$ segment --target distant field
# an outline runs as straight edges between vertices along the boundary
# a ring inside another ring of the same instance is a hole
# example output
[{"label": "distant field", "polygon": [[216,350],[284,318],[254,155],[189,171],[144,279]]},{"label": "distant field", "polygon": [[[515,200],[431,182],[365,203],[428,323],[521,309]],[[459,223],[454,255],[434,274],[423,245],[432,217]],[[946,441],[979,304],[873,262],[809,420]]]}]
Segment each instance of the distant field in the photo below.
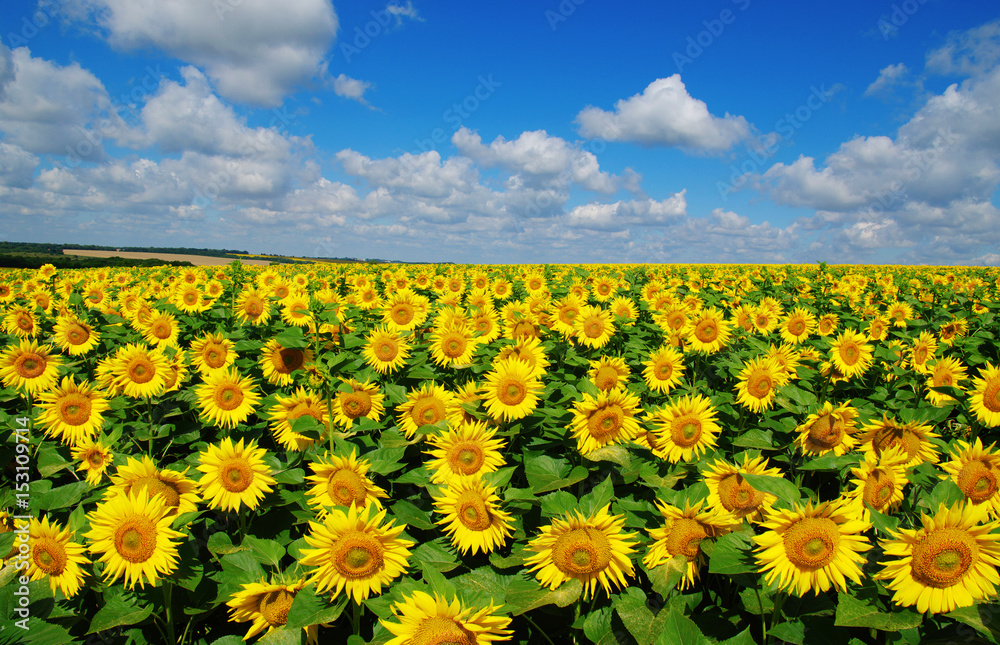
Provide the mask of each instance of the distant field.
[{"label": "distant field", "polygon": [[[179,254],[148,252],[137,252],[66,249],[62,252],[66,255],[106,258],[114,256],[131,259],[158,259],[168,261],[186,261],[198,266],[220,266],[230,264],[234,258]],[[266,260],[240,259],[243,264],[267,266],[272,263]]]}]

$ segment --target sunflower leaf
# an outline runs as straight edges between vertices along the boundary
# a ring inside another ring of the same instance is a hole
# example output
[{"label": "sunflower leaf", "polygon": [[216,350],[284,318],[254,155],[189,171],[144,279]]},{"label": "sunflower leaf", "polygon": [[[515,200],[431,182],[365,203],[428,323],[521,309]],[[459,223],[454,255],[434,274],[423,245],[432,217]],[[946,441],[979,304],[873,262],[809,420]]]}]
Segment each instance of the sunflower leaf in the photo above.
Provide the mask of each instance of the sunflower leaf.
[{"label": "sunflower leaf", "polygon": [[88,635],[121,626],[137,624],[145,620],[153,612],[153,606],[149,604],[140,607],[136,605],[135,596],[129,596],[127,600],[122,597],[116,597],[109,600],[94,616],[91,622]]},{"label": "sunflower leaf", "polygon": [[857,598],[845,592],[839,593],[835,617],[835,625],[847,627],[865,627],[879,630],[896,632],[919,626],[923,620],[923,615],[909,608],[898,611],[887,611]]},{"label": "sunflower leaf", "polygon": [[662,564],[647,570],[649,578],[653,591],[665,597],[672,591],[685,576],[688,568],[688,562],[686,556],[682,555],[678,555],[671,558]]},{"label": "sunflower leaf", "polygon": [[732,532],[717,539],[709,560],[709,573],[730,575],[757,572],[757,566],[751,555],[752,546],[750,536],[742,532]]},{"label": "sunflower leaf", "polygon": [[65,508],[76,504],[90,485],[85,480],[72,483],[52,489],[40,496],[35,504],[35,509],[48,511]]},{"label": "sunflower leaf", "polygon": [[553,590],[543,587],[533,578],[516,577],[509,583],[505,596],[505,607],[514,616],[520,615],[536,608],[551,604],[555,604],[560,607],[565,607],[576,601],[582,593],[582,583],[577,579],[572,579]]},{"label": "sunflower leaf", "polygon": [[296,593],[287,615],[286,628],[293,630],[300,629],[312,625],[332,623],[339,617],[348,603],[349,594],[341,594],[339,598],[332,603],[328,599],[328,595],[317,596],[313,585],[309,585]]},{"label": "sunflower leaf", "polygon": [[753,488],[759,491],[775,495],[781,500],[789,504],[793,504],[799,502],[801,498],[801,494],[800,489],[791,482],[780,477],[748,473],[742,473],[742,475]]},{"label": "sunflower leaf", "polygon": [[524,456],[524,470],[529,484],[534,492],[538,494],[566,487],[583,480],[589,475],[588,470],[581,466],[572,467],[566,458],[554,458],[544,454],[526,452]]}]

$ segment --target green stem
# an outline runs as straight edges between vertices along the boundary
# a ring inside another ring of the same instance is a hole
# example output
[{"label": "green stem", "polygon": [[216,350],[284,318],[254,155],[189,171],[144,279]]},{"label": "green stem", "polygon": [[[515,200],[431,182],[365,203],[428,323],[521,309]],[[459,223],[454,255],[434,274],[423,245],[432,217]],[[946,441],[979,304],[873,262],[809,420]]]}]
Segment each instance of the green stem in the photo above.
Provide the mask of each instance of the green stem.
[{"label": "green stem", "polygon": [[770,627],[773,628],[778,620],[781,616],[781,611],[783,602],[785,595],[780,591],[776,591],[774,598],[774,606],[770,622]]},{"label": "green stem", "polygon": [[153,448],[154,426],[151,397],[147,397],[147,412],[149,420],[148,453],[151,459],[153,456]]},{"label": "green stem", "polygon": [[174,624],[172,610],[172,599],[173,581],[165,580],[163,588],[163,593],[166,617],[166,626],[168,634],[168,642],[172,645],[176,645],[177,642],[174,628]]},{"label": "green stem", "polygon": [[360,630],[362,613],[363,609],[361,604],[356,602],[352,607],[352,622],[354,635],[360,636]]},{"label": "green stem", "polygon": [[530,616],[526,613],[522,615],[540,635],[544,637],[547,642],[551,645],[555,645],[549,636],[542,630],[538,626]]},{"label": "green stem", "polygon": [[765,618],[765,614],[759,590],[760,589],[754,588],[754,590],[760,611],[761,626],[762,632],[761,642],[766,644],[767,640],[767,627]]}]

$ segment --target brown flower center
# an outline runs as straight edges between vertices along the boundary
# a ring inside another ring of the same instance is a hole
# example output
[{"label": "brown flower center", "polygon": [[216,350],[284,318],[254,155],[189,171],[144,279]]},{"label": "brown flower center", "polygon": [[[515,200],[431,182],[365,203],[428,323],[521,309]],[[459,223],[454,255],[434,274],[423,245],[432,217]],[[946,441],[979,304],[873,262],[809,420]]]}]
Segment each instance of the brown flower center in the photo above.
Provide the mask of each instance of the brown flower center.
[{"label": "brown flower center", "polygon": [[115,550],[120,557],[132,563],[143,563],[149,560],[156,550],[157,527],[151,519],[141,516],[130,516],[121,523],[115,531],[114,538]]},{"label": "brown flower center", "polygon": [[270,626],[277,627],[285,625],[287,621],[287,616],[292,604],[295,594],[284,589],[280,589],[266,593],[259,598],[258,611],[263,618],[267,621]]},{"label": "brown flower center", "polygon": [[341,575],[351,580],[366,579],[373,577],[384,567],[383,553],[384,549],[380,541],[370,535],[357,531],[352,531],[343,535],[334,545],[331,552],[333,564]]},{"label": "brown flower center", "polygon": [[175,484],[161,479],[155,476],[140,477],[132,483],[131,490],[140,490],[144,488],[150,498],[158,494],[162,496],[166,505],[172,508],[177,508],[180,500],[180,494]]},{"label": "brown flower center", "polygon": [[913,577],[925,585],[936,588],[948,588],[958,583],[978,559],[979,553],[978,545],[968,533],[960,529],[946,527],[934,530],[913,545],[911,567]]},{"label": "brown flower center", "polygon": [[878,511],[882,511],[888,503],[896,489],[895,479],[891,472],[883,469],[875,469],[867,476],[863,490],[862,497],[864,502],[866,502]]},{"label": "brown flower center", "polygon": [[338,505],[349,506],[353,503],[360,507],[364,507],[367,491],[364,481],[359,474],[349,469],[341,468],[330,477],[327,483],[327,495]]},{"label": "brown flower center", "polygon": [[587,421],[587,426],[589,434],[595,439],[601,443],[612,440],[619,434],[626,416],[624,410],[617,404],[608,404],[592,412]]},{"label": "brown flower center", "polygon": [[36,378],[43,374],[46,368],[47,362],[45,357],[39,354],[32,352],[25,352],[16,359],[15,364],[15,370],[19,377],[29,379]]},{"label": "brown flower center", "polygon": [[457,515],[462,524],[470,530],[480,532],[489,529],[492,523],[490,512],[486,505],[485,501],[479,493],[473,490],[469,490],[461,493],[456,503],[457,511]]},{"label": "brown flower center", "polygon": [[448,462],[453,472],[460,473],[463,475],[472,475],[480,471],[485,462],[485,455],[482,447],[477,443],[470,441],[464,441],[455,444],[448,450]]},{"label": "brown flower center", "polygon": [[958,474],[958,485],[962,490],[966,497],[976,503],[982,502],[991,498],[996,494],[998,487],[998,470],[980,460],[976,459],[969,461],[963,465]]},{"label": "brown flower center", "polygon": [[237,457],[224,462],[221,466],[219,472],[219,483],[225,490],[231,493],[240,493],[249,488],[253,481],[254,477],[254,472],[250,465],[245,459]]},{"label": "brown flower center", "polygon": [[702,432],[702,425],[700,420],[694,416],[690,415],[682,415],[671,420],[671,425],[670,430],[673,443],[683,448],[687,448],[698,443]]},{"label": "brown flower center", "polygon": [[719,494],[723,507],[728,511],[734,511],[742,513],[756,510],[765,500],[764,494],[754,489],[738,472],[724,477],[719,483]]},{"label": "brown flower center", "polygon": [[700,542],[708,535],[703,526],[695,520],[690,518],[682,518],[674,520],[667,535],[666,542],[667,551],[673,556],[682,555],[686,557],[689,562],[695,560],[700,552]]},{"label": "brown flower center", "polygon": [[581,577],[604,571],[610,563],[612,551],[609,540],[602,531],[589,527],[572,529],[559,536],[552,548],[552,560],[556,567],[565,574],[571,577]]},{"label": "brown flower center", "polygon": [[829,564],[835,559],[840,541],[840,535],[836,523],[829,518],[815,517],[800,519],[785,531],[783,539],[785,552],[790,562],[800,570],[815,571]]}]

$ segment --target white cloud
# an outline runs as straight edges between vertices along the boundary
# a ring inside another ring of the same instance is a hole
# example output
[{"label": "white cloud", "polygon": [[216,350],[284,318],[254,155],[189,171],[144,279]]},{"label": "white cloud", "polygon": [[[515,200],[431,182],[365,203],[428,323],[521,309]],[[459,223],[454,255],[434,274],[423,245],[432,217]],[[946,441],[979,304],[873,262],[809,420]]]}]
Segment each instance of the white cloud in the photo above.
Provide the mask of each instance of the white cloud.
[{"label": "white cloud", "polygon": [[863,96],[874,96],[888,92],[898,85],[902,84],[909,71],[905,64],[900,63],[895,65],[889,65],[881,70],[877,79],[869,85]]},{"label": "white cloud", "polygon": [[711,114],[704,102],[690,96],[678,73],[666,78],[656,79],[640,94],[616,101],[613,113],[590,105],[575,117],[581,135],[590,138],[602,138],[609,141],[626,141],[652,146],[656,145],[680,147],[703,152],[722,152],[753,136],[753,129],[743,116],[726,115],[720,118]]},{"label": "white cloud", "polygon": [[944,45],[932,51],[927,55],[926,66],[928,71],[941,74],[950,74],[970,76],[983,73],[994,67],[1000,59],[1000,18],[973,29],[949,33]]},{"label": "white cloud", "polygon": [[34,180],[34,174],[39,162],[39,158],[15,145],[0,142],[0,185],[11,187],[24,188],[30,187]]},{"label": "white cloud", "polygon": [[372,159],[353,150],[346,149],[337,153],[336,157],[348,174],[365,180],[374,187],[382,187],[426,197],[444,197],[454,192],[468,192],[478,181],[478,175],[470,160],[459,157],[453,157],[443,161],[438,152],[433,150],[415,155],[406,152],[398,158]]},{"label": "white cloud", "polygon": [[655,226],[667,224],[685,216],[687,207],[684,189],[683,190],[663,200],[633,200],[610,203],[591,203],[575,207],[566,215],[566,223],[572,227],[596,230],[622,230],[632,226]]},{"label": "white cloud", "polygon": [[67,0],[63,7],[63,14],[98,25],[114,48],[130,50],[152,47],[204,69],[222,96],[238,101],[265,106],[279,105],[287,94],[325,72],[324,58],[333,41],[338,25],[337,16],[329,0],[289,0],[279,3],[268,0],[90,0]]},{"label": "white cloud", "polygon": [[335,93],[339,96],[360,102],[365,105],[369,105],[364,98],[364,93],[371,87],[371,82],[357,80],[342,73],[333,79],[333,86]]},{"label": "white cloud", "polygon": [[501,166],[524,177],[529,183],[550,182],[562,179],[564,184],[575,183],[589,190],[609,194],[617,191],[620,183],[611,175],[600,170],[598,161],[595,155],[569,143],[558,137],[548,135],[544,130],[522,132],[516,140],[508,141],[499,135],[489,146],[483,145],[480,135],[462,126],[452,137],[452,142],[461,153],[486,167]]},{"label": "white cloud", "polygon": [[423,20],[418,14],[417,10],[413,5],[412,1],[408,1],[405,5],[395,4],[391,3],[386,6],[386,11],[396,19],[396,25],[399,26],[401,24],[404,17],[412,20],[421,21]]}]

